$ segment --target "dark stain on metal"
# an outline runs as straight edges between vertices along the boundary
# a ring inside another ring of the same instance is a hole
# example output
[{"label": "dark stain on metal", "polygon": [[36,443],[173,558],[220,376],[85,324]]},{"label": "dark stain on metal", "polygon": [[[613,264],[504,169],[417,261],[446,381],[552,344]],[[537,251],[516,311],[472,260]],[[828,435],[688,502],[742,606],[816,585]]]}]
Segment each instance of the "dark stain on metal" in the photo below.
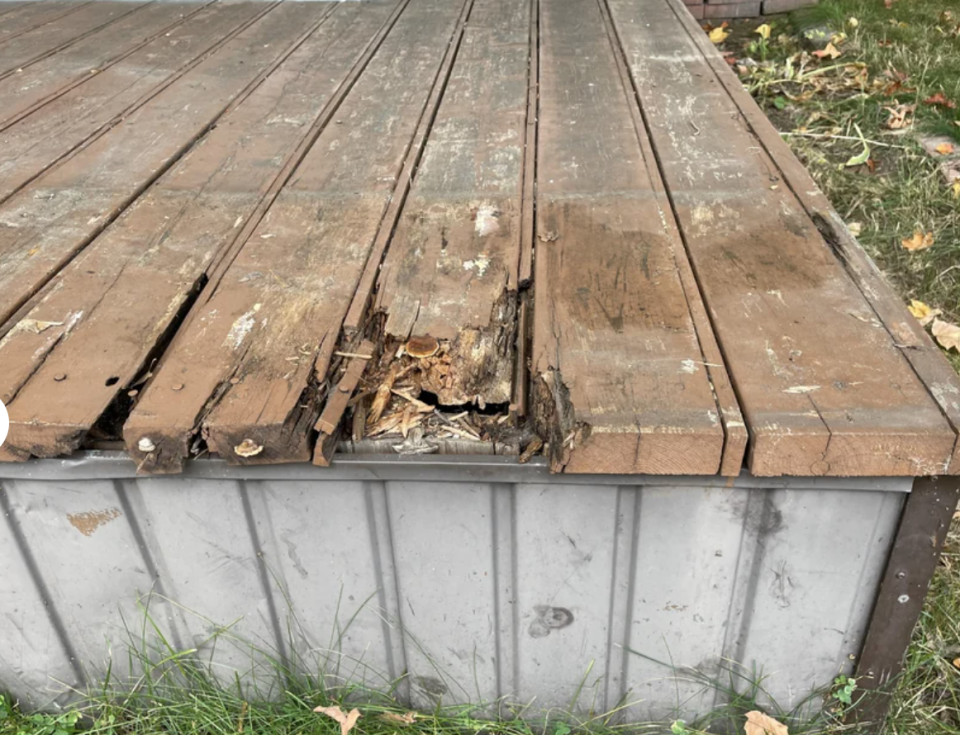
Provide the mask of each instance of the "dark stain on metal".
[{"label": "dark stain on metal", "polygon": [[535,606],[536,616],[528,628],[529,635],[534,638],[542,638],[550,635],[551,631],[567,627],[574,622],[574,616],[570,610],[562,607],[544,606]]},{"label": "dark stain on metal", "polygon": [[102,526],[118,518],[122,515],[119,509],[115,508],[88,511],[72,514],[68,514],[67,518],[71,525],[86,537],[90,537]]}]

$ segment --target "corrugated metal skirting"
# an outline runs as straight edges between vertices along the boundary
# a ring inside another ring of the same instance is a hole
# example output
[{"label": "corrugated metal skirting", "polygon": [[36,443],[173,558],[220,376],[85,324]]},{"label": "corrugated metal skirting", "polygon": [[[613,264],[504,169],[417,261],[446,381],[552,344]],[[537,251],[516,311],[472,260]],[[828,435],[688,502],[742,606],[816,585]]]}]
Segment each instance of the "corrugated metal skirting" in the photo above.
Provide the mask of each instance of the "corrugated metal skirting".
[{"label": "corrugated metal skirting", "polygon": [[[232,469],[212,460],[185,476],[137,480],[128,462],[107,457],[2,468],[0,486],[0,689],[12,691],[32,706],[52,706],[105,671],[109,655],[122,667],[129,628],[142,628],[138,597],[154,592],[149,608],[178,648],[200,647],[219,626],[233,624],[232,633],[290,659],[326,660],[328,673],[380,688],[403,676],[415,706],[445,702],[536,701],[540,707],[568,707],[583,683],[578,706],[601,711],[631,700],[633,719],[692,716],[712,707],[715,695],[650,658],[715,674],[722,658],[763,669],[769,690],[783,707],[792,705],[854,664],[909,480],[762,481],[744,476],[730,486],[722,478],[550,477],[542,467],[510,467],[500,458],[398,461],[356,456],[327,471],[308,467]],[[248,672],[252,655],[240,647],[207,644],[218,662]]]}]

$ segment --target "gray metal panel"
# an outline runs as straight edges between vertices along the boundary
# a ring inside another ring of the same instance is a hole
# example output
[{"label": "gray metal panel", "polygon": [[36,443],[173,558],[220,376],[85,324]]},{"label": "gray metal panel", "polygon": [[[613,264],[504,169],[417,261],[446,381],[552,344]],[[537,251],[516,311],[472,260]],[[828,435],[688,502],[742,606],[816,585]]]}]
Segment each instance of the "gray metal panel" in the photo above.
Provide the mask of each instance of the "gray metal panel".
[{"label": "gray metal panel", "polygon": [[149,610],[178,648],[201,647],[223,676],[256,670],[261,693],[274,684],[266,658],[242,645],[202,645],[220,627],[301,669],[382,690],[401,678],[400,692],[419,706],[468,701],[514,703],[602,711],[630,701],[633,719],[696,715],[712,707],[717,697],[690,679],[689,669],[715,675],[724,656],[764,668],[768,689],[787,707],[832,678],[857,650],[898,520],[905,481],[866,479],[835,483],[781,480],[693,478],[561,478],[498,464],[499,457],[433,464],[367,457],[327,471],[304,467],[233,469],[214,462],[177,478],[134,479],[115,457],[2,467],[4,498],[5,521],[0,525],[0,685],[42,706],[79,679],[77,671],[103,672],[111,645],[116,663],[129,628],[141,629],[137,597],[152,592]]}]

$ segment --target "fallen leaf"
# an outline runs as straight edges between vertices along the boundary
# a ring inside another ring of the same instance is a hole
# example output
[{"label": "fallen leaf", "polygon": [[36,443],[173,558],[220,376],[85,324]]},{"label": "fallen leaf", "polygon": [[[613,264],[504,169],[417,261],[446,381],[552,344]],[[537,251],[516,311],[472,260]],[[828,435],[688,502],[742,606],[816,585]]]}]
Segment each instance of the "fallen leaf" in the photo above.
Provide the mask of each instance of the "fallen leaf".
[{"label": "fallen leaf", "polygon": [[318,707],[313,710],[315,712],[327,715],[339,723],[341,727],[341,735],[347,735],[354,727],[357,721],[361,716],[359,710],[355,708],[346,714],[339,706],[332,706],[330,707]]},{"label": "fallen leaf", "polygon": [[852,222],[847,224],[848,229],[853,236],[857,237],[861,234],[862,230],[862,224],[858,222]]},{"label": "fallen leaf", "polygon": [[956,103],[946,98],[942,92],[938,92],[925,100],[924,99],[924,104],[932,106],[939,106],[951,109],[956,109]]},{"label": "fallen leaf", "polygon": [[847,25],[851,28],[856,28],[859,26],[859,22],[857,18],[855,17],[850,17],[847,21]]},{"label": "fallen leaf", "polygon": [[760,35],[762,39],[767,40],[770,38],[771,33],[771,29],[770,25],[765,23],[756,28],[754,32]]},{"label": "fallen leaf", "polygon": [[960,199],[960,180],[954,182],[952,186],[953,196],[956,199]]},{"label": "fallen leaf", "polygon": [[902,246],[909,251],[917,251],[926,249],[930,247],[934,244],[934,236],[932,232],[923,233],[917,230],[912,237],[902,240]]},{"label": "fallen leaf", "polygon": [[710,31],[709,36],[709,40],[715,44],[719,44],[723,42],[730,34],[721,26]]},{"label": "fallen leaf", "polygon": [[823,49],[814,51],[811,53],[818,58],[822,59],[825,58],[835,59],[842,55],[842,52],[836,48],[832,41]]},{"label": "fallen leaf", "polygon": [[909,128],[913,121],[908,116],[915,111],[917,105],[907,105],[905,104],[894,107],[885,107],[884,109],[890,112],[890,117],[886,123],[887,127],[892,130],[899,130]]},{"label": "fallen leaf", "polygon": [[63,326],[63,322],[44,321],[32,319],[23,319],[18,325],[20,329],[38,334],[54,326]]},{"label": "fallen leaf", "polygon": [[936,146],[935,149],[936,152],[942,155],[949,155],[953,153],[955,149],[954,145],[951,143],[945,142]]},{"label": "fallen leaf", "polygon": [[913,299],[908,307],[911,314],[920,322],[921,326],[926,326],[942,313],[940,309],[933,309],[923,302]]},{"label": "fallen leaf", "polygon": [[884,0],[884,5],[886,9],[891,9],[896,0]]},{"label": "fallen leaf", "polygon": [[939,344],[946,350],[954,349],[960,351],[960,327],[951,323],[939,319],[935,319],[932,324],[931,331]]},{"label": "fallen leaf", "polygon": [[955,658],[952,663],[956,668],[960,668],[960,658]]},{"label": "fallen leaf", "polygon": [[399,724],[403,726],[413,724],[416,718],[416,712],[410,711],[403,714],[399,714],[387,712],[380,715],[380,719]]},{"label": "fallen leaf", "polygon": [[746,722],[744,726],[745,735],[789,735],[788,727],[771,717],[759,711],[746,712]]}]

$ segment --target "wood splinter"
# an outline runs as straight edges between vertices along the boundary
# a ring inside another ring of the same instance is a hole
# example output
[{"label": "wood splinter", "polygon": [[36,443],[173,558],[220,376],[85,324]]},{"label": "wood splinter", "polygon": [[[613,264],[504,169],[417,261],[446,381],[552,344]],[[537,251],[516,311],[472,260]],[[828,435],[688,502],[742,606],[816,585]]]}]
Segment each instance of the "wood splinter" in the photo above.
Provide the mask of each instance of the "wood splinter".
[{"label": "wood splinter", "polygon": [[320,466],[329,466],[341,432],[341,421],[366,367],[375,354],[376,346],[369,340],[364,340],[357,350],[343,353],[354,355],[349,357],[342,377],[338,384],[337,390],[333,391],[315,427],[320,433],[314,453],[313,464]]}]

